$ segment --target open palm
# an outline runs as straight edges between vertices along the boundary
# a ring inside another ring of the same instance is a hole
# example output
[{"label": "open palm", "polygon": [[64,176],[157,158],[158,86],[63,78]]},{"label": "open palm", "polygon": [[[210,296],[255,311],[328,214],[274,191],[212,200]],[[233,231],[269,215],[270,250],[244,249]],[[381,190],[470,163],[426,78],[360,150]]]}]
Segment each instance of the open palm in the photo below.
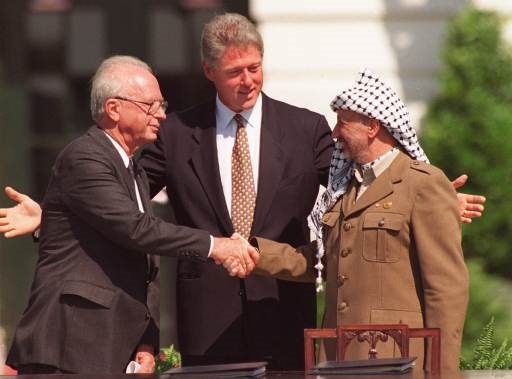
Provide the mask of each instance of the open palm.
[{"label": "open palm", "polygon": [[9,198],[17,203],[14,207],[8,208],[0,208],[0,233],[4,233],[5,238],[9,238],[31,233],[39,227],[41,219],[41,209],[38,203],[37,203],[27,196],[18,192],[11,187],[5,187],[5,193]]}]

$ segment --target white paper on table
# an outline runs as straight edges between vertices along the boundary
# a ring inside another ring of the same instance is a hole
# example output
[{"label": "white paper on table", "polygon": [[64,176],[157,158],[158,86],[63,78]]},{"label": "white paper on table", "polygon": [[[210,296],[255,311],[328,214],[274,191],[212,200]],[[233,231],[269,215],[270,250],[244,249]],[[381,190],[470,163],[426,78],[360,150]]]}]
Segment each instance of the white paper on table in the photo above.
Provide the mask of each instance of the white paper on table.
[{"label": "white paper on table", "polygon": [[126,373],[129,374],[137,373],[139,370],[141,366],[140,364],[134,361],[130,361],[126,369]]}]

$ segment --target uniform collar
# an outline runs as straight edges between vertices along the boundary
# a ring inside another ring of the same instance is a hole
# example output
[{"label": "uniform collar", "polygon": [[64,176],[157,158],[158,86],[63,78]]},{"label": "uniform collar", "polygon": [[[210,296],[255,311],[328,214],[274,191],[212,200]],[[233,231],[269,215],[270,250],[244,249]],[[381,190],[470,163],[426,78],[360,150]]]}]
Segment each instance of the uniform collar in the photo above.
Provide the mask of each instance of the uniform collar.
[{"label": "uniform collar", "polygon": [[394,147],[373,161],[362,165],[356,164],[354,175],[357,181],[361,184],[368,185],[374,180],[385,170],[389,167],[399,152],[399,148]]}]

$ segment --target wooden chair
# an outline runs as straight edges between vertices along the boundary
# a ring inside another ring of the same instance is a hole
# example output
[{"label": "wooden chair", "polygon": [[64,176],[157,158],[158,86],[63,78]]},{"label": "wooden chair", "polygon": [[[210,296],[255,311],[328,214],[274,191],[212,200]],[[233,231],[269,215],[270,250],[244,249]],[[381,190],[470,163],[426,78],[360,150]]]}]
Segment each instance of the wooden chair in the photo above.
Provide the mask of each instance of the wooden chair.
[{"label": "wooden chair", "polygon": [[336,339],[336,360],[344,360],[347,347],[355,338],[359,343],[366,342],[369,344],[368,359],[374,359],[378,357],[377,347],[377,343],[381,341],[386,342],[391,337],[397,345],[400,351],[402,357],[409,357],[409,342],[411,338],[431,338],[431,359],[430,370],[432,374],[440,374],[440,347],[440,328],[410,328],[405,324],[355,324],[351,325],[338,326],[336,329],[304,329],[305,368],[306,372],[312,369],[315,364],[315,358],[314,339]]}]

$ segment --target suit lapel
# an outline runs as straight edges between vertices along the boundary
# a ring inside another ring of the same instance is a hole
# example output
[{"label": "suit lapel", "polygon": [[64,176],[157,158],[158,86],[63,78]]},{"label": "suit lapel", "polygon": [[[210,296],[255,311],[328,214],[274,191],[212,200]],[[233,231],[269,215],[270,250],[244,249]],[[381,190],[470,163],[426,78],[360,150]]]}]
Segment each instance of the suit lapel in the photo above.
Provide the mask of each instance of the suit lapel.
[{"label": "suit lapel", "polygon": [[[120,174],[120,178],[125,187],[130,195],[131,199],[137,204],[137,199],[133,179],[125,165],[119,153],[115,148],[102,129],[97,126],[89,128],[90,135],[101,145],[104,146],[105,150],[110,156],[116,168]],[[153,211],[151,206],[149,194],[149,186],[147,177],[144,170],[140,167],[135,170],[136,180],[144,209],[149,215],[153,215]],[[157,266],[158,268],[158,258],[145,253],[148,271],[151,275]]]},{"label": "suit lapel", "polygon": [[[389,195],[393,192],[393,185],[402,180],[402,175],[405,170],[404,164],[407,164],[407,157],[404,153],[400,153],[386,170],[379,175],[366,191],[356,202],[351,205],[347,204],[347,209],[344,204],[344,214],[347,216],[366,208],[378,201]],[[355,199],[355,190],[353,195]]]},{"label": "suit lapel", "polygon": [[196,126],[192,135],[193,141],[193,147],[190,158],[190,163],[194,172],[197,176],[212,208],[226,233],[231,234],[233,229],[223,192],[219,169],[216,138],[215,102],[213,102],[209,108],[202,112],[202,118],[199,122],[200,126]]},{"label": "suit lapel", "polygon": [[282,176],[284,167],[282,148],[281,144],[282,136],[281,126],[272,101],[266,95],[262,94],[263,98],[260,146],[259,175],[257,189],[256,205],[251,232],[252,235],[257,234],[263,226]]},{"label": "suit lapel", "polygon": [[124,163],[119,153],[105,134],[105,133],[99,126],[94,126],[89,129],[89,133],[95,141],[103,147],[110,157],[117,170],[120,174],[121,182],[125,187],[130,196],[131,199],[136,202],[136,197],[135,190],[132,178],[128,170],[124,165]]},{"label": "suit lapel", "polygon": [[342,205],[343,215],[347,215],[351,213],[351,211],[355,204],[356,197],[357,191],[357,187],[355,178],[352,178],[346,193],[343,196],[342,201]]}]

